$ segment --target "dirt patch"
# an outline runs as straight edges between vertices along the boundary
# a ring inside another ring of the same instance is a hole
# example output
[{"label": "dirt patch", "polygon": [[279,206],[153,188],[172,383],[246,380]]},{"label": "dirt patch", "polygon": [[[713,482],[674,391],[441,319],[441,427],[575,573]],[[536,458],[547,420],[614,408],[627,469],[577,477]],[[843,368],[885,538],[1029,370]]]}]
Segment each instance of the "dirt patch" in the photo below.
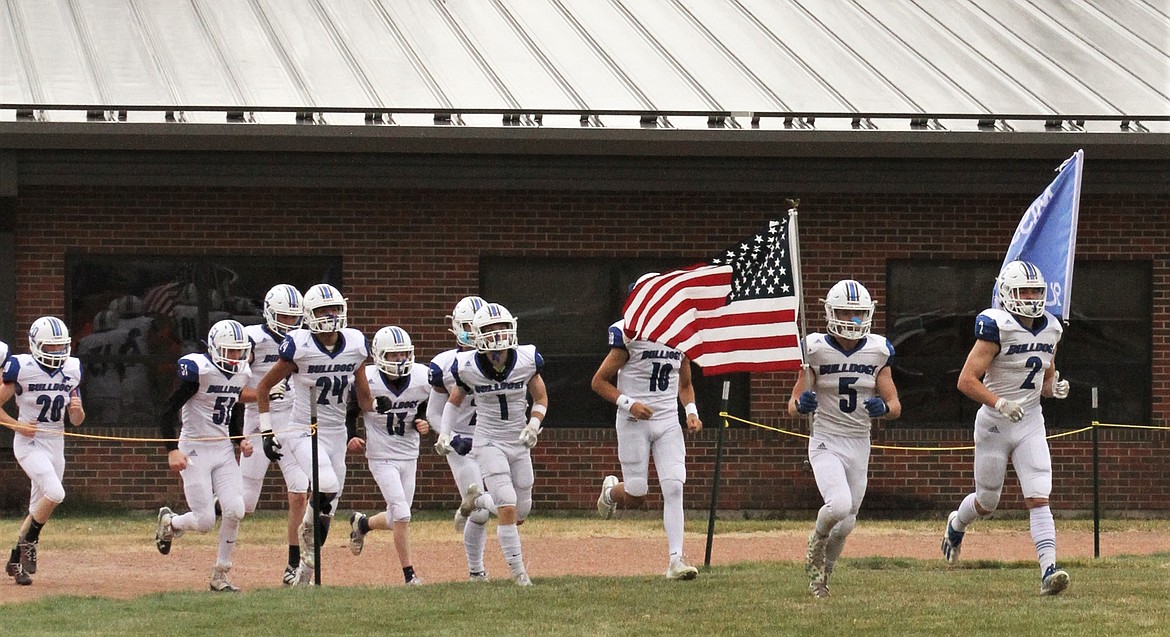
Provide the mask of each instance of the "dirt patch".
[{"label": "dirt patch", "polygon": [[[214,546],[186,545],[179,539],[170,555],[161,557],[151,544],[138,541],[120,551],[41,549],[40,569],[32,586],[15,586],[9,577],[0,583],[0,603],[15,603],[62,595],[131,598],[151,593],[175,590],[206,590],[214,557]],[[619,521],[613,535],[573,538],[529,536],[523,544],[530,574],[536,579],[560,575],[660,576],[666,568],[665,538],[623,537]],[[352,556],[339,537],[323,549],[323,584],[345,586],[396,586],[404,584],[389,532],[369,536],[362,556]],[[803,561],[807,533],[799,530],[718,535],[713,542],[712,565],[749,561]],[[938,534],[867,528],[861,524],[850,537],[842,559],[872,556],[940,559]],[[452,538],[414,540],[413,559],[417,572],[428,583],[461,581],[467,578],[462,542],[452,530]],[[239,546],[230,579],[244,590],[279,587],[286,555],[283,546]],[[994,560],[1035,560],[1035,552],[1026,527],[1020,531],[971,532],[964,543],[964,558]],[[1141,531],[1103,532],[1100,551],[1103,557],[1127,554],[1143,555],[1170,551],[1170,534]],[[1058,532],[1058,549],[1061,559],[1093,557],[1093,539],[1091,531]],[[508,572],[490,526],[485,562],[491,578],[506,578]],[[705,551],[705,536],[688,533],[685,546],[692,563],[701,566]]]}]

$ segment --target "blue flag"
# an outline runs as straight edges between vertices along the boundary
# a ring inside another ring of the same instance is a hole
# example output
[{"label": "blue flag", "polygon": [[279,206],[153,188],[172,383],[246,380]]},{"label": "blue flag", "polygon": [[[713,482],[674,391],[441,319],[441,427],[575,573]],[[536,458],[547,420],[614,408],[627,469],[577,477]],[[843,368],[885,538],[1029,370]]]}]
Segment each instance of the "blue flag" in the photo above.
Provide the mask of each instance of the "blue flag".
[{"label": "blue flag", "polygon": [[[1017,260],[1027,261],[1037,266],[1043,274],[1048,287],[1045,309],[1066,323],[1070,317],[1070,305],[1084,156],[1083,150],[1078,150],[1059,167],[1057,176],[1045,190],[1027,209],[1016,230],[1002,265]],[[993,292],[993,306],[995,306],[995,292]]]}]

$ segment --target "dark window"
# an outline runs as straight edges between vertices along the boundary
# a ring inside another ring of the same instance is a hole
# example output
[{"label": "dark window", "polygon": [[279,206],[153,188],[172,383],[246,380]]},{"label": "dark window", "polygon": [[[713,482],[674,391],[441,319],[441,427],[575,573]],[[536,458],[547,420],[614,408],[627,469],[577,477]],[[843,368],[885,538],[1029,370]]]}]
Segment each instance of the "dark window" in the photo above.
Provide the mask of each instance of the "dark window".
[{"label": "dark window", "polygon": [[[489,301],[501,303],[517,317],[520,343],[535,344],[545,361],[543,376],[549,391],[549,426],[576,427],[613,426],[616,407],[600,398],[591,389],[591,379],[608,352],[606,335],[609,326],[619,319],[629,285],[646,272],[667,270],[691,264],[687,261],[660,259],[622,259],[483,257],[480,264],[482,296]],[[723,379],[731,379],[730,411],[746,416],[750,404],[748,374],[740,374],[703,378],[699,368],[692,364],[692,374],[700,416],[709,427],[718,422]]]},{"label": "dark window", "polygon": [[82,394],[87,410],[87,424],[155,426],[158,411],[173,388],[177,358],[188,353],[205,351],[205,339],[211,325],[222,319],[235,319],[246,325],[262,323],[263,296],[276,283],[290,283],[303,290],[316,283],[325,282],[340,286],[341,257],[299,257],[293,261],[264,257],[154,257],[72,254],[66,257],[67,319],[75,343],[74,354],[82,360],[84,372]]},{"label": "dark window", "polygon": [[[1098,387],[1100,411],[1097,416],[1102,422],[1147,423],[1151,413],[1152,268],[1148,261],[1076,261],[1070,323],[1066,325],[1057,353],[1056,367],[1073,386],[1069,399],[1043,401],[1046,423],[1051,427],[1067,428],[1084,426],[1094,419],[1091,401],[1091,387]],[[956,389],[958,376],[974,340],[974,318],[991,304],[991,292],[1000,263],[988,261],[895,260],[888,263],[887,335],[897,351],[892,370],[904,408],[900,424],[970,427],[979,406]]]}]

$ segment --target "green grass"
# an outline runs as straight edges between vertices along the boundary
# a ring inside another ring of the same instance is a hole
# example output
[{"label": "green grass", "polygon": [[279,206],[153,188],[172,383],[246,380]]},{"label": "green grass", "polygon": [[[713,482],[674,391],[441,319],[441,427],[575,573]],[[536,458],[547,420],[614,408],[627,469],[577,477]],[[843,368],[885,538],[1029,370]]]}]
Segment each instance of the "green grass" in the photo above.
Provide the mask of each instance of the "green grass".
[{"label": "green grass", "polygon": [[164,634],[161,624],[183,637],[221,636],[228,633],[370,635],[374,634],[595,636],[664,635],[997,635],[1059,637],[1166,634],[1170,629],[1170,614],[1164,601],[1169,580],[1166,554],[1152,557],[1069,563],[1074,583],[1065,595],[1053,598],[1038,597],[1033,564],[990,564],[951,571],[917,560],[860,559],[843,561],[833,580],[834,598],[818,601],[807,594],[802,566],[793,563],[749,564],[718,568],[689,583],[668,582],[659,577],[578,577],[538,578],[534,587],[524,590],[508,582],[435,584],[417,589],[381,588],[264,589],[233,596],[198,593],[157,594],[128,601],[87,598],[55,598],[27,604],[0,606],[0,622],[6,635],[91,635]]},{"label": "green grass", "polygon": [[[794,562],[747,563],[717,567],[689,583],[669,582],[660,577],[537,577],[535,586],[525,590],[503,579],[485,584],[445,583],[416,588],[346,587],[329,586],[318,589],[260,589],[236,595],[212,595],[202,591],[161,593],[128,600],[58,596],[23,604],[0,604],[0,635],[180,635],[184,637],[223,637],[228,634],[353,635],[538,635],[542,637],[666,635],[995,635],[1059,637],[1170,634],[1170,554],[1063,562],[1073,576],[1070,590],[1056,598],[1039,597],[1035,562],[968,561],[956,569],[946,569],[938,561],[897,558],[845,558],[831,581],[833,598],[819,601],[809,596],[802,564]],[[76,535],[85,547],[111,546],[127,533],[139,535],[153,517],[141,512],[112,517],[62,516],[53,520],[55,541]],[[604,535],[661,535],[659,520],[623,520],[620,525],[589,518],[553,516],[526,530],[526,542],[542,537]],[[279,544],[284,521],[281,515],[261,514],[244,525],[242,541]],[[808,521],[719,521],[719,533],[758,533],[807,529]],[[450,536],[447,514],[423,513],[411,524],[414,538]],[[1107,520],[1105,529],[1170,531],[1170,522],[1153,520]],[[938,521],[865,521],[867,529],[935,530]],[[1025,531],[1022,519],[981,522],[981,531]],[[1092,520],[1061,520],[1062,528],[1092,529]],[[687,532],[705,533],[706,521],[688,520]],[[0,534],[15,532],[15,519],[0,522]],[[214,534],[189,538],[212,543]]]}]

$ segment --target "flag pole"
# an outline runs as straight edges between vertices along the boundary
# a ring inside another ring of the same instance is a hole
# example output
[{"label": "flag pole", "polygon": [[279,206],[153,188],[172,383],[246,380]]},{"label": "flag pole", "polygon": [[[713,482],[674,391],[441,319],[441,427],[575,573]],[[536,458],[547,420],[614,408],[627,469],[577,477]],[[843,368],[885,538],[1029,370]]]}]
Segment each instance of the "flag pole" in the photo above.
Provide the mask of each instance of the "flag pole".
[{"label": "flag pole", "polygon": [[[800,261],[799,235],[797,227],[799,199],[789,199],[789,236],[790,260],[792,265],[795,288],[799,310],[799,330],[797,335],[801,351],[802,365],[807,365],[807,355],[805,337],[807,333],[807,318]],[[813,386],[811,373],[805,368],[805,389],[811,391]],[[810,436],[812,433],[813,417],[811,413],[807,417]]]},{"label": "flag pole", "polygon": [[[721,461],[724,438],[724,429],[728,427],[728,420],[724,417],[717,433],[717,443],[713,479],[711,500],[708,523],[704,564],[704,570],[710,571],[713,537],[721,475]],[[727,413],[729,405],[730,380],[725,378],[722,389],[721,414]]]}]

